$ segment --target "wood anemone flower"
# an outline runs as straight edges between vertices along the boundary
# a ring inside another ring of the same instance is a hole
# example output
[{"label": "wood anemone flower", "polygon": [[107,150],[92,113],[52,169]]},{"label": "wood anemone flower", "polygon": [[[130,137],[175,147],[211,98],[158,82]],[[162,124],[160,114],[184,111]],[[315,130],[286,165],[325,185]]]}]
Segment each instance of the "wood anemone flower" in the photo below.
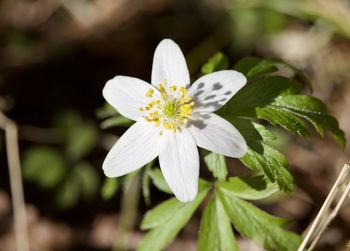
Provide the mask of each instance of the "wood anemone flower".
[{"label": "wood anemone flower", "polygon": [[202,76],[191,85],[189,73],[183,53],[177,44],[169,39],[163,39],[155,50],[152,70],[151,85],[142,80],[126,76],[117,76],[107,82],[103,90],[103,96],[119,113],[126,117],[136,121],[122,136],[111,149],[103,164],[104,173],[109,177],[118,177],[134,171],[159,156],[160,167],[166,181],[178,200],[185,202],[193,200],[196,196],[198,191],[199,165],[199,156],[197,146],[213,152],[236,158],[244,156],[247,151],[247,145],[245,140],[236,128],[230,123],[214,113],[245,85],[247,81],[244,75],[233,70],[224,70]]}]

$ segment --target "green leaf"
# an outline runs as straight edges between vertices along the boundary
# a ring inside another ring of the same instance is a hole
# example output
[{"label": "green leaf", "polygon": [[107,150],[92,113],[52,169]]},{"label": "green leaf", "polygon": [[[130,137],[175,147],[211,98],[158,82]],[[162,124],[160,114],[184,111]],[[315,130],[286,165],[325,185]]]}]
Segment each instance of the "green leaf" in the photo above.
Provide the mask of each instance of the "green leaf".
[{"label": "green leaf", "polygon": [[108,103],[106,101],[103,106],[96,111],[96,115],[99,119],[103,119],[114,116],[119,115],[119,114],[115,108]]},{"label": "green leaf", "polygon": [[256,110],[257,118],[266,120],[272,124],[273,125],[279,125],[290,132],[294,134],[300,135],[305,137],[309,137],[311,135],[310,134],[306,125],[303,121],[292,113],[277,108],[273,106],[267,106],[263,108],[256,108]]},{"label": "green leaf", "polygon": [[247,76],[247,75],[251,69],[255,67],[261,60],[262,59],[255,57],[249,56],[243,58],[236,63],[233,68],[237,71],[238,71]]},{"label": "green leaf", "polygon": [[258,107],[263,107],[270,104],[274,102],[277,97],[285,95],[294,94],[299,92],[299,88],[296,82],[290,79],[278,76],[272,76],[266,78],[255,81],[245,86],[226,104],[221,112],[222,112],[228,115],[256,117],[255,110]]},{"label": "green leaf", "polygon": [[244,165],[256,171],[262,170],[272,182],[276,181],[281,190],[288,192],[292,192],[294,185],[294,181],[292,176],[287,169],[288,165],[288,161],[285,156],[278,151],[272,147],[262,142],[263,152],[261,153],[257,152],[252,149],[248,146],[248,151],[246,155],[240,159]]},{"label": "green leaf", "polygon": [[63,158],[61,154],[56,149],[49,147],[32,147],[24,153],[23,162],[23,175],[26,180],[31,181],[36,183],[41,187],[50,189],[55,187],[62,182],[67,171],[67,167]]},{"label": "green leaf", "polygon": [[99,185],[99,180],[98,175],[93,166],[89,163],[85,161],[80,161],[78,164],[73,167],[74,172],[70,175],[75,175],[80,186],[80,192],[83,197],[88,200],[89,200],[93,199],[96,194],[97,194]]},{"label": "green leaf", "polygon": [[105,120],[100,124],[101,129],[107,129],[112,127],[121,126],[128,127],[130,126],[135,122],[127,118],[122,116],[123,115],[118,115],[113,117],[112,117]]},{"label": "green leaf", "polygon": [[204,159],[206,164],[208,168],[213,174],[213,176],[219,180],[225,180],[227,176],[227,168],[224,156],[216,153],[208,153],[210,154],[206,155]]},{"label": "green leaf", "polygon": [[268,142],[272,142],[276,140],[277,138],[274,134],[274,133],[267,129],[263,125],[256,123],[253,122],[253,125],[256,129],[260,135],[263,141]]},{"label": "green leaf", "polygon": [[208,183],[201,181],[199,192],[196,198],[192,202],[182,203],[174,198],[164,202],[155,208],[147,212],[141,224],[141,229],[151,229],[144,237],[140,243],[137,250],[140,251],[158,251],[162,250],[172,242],[179,232],[189,220],[194,212],[207,194],[210,187]]},{"label": "green leaf", "polygon": [[161,191],[167,193],[172,194],[172,192],[169,186],[165,180],[159,168],[148,169],[147,173],[151,178],[153,185],[154,185]]},{"label": "green leaf", "polygon": [[151,168],[153,164],[153,162],[151,162],[147,164],[144,170],[142,177],[142,191],[143,197],[147,206],[149,206],[151,203],[150,190],[151,182],[150,177],[148,173]]},{"label": "green leaf", "polygon": [[298,69],[286,62],[279,59],[264,59],[256,57],[252,57],[248,56],[238,61],[234,67],[234,69],[242,73],[246,76],[248,80],[250,80],[267,75],[271,73],[277,72],[279,68],[287,68],[291,70],[295,73],[294,79],[296,79],[300,82],[306,86],[311,90],[313,89],[309,80],[302,71]]},{"label": "green leaf", "polygon": [[56,196],[56,204],[62,209],[67,209],[75,205],[77,202],[79,198],[80,192],[80,185],[78,181],[76,176],[70,174],[61,186],[59,186]]},{"label": "green leaf", "polygon": [[229,218],[225,211],[221,202],[215,194],[207,204],[202,216],[200,225],[199,236],[197,247],[197,251],[238,251],[239,249],[236,242]]},{"label": "green leaf", "polygon": [[263,171],[272,183],[276,181],[281,190],[288,192],[292,191],[294,183],[292,175],[288,172],[288,162],[285,156],[266,143],[272,141],[276,138],[272,133],[263,126],[248,120],[244,119],[235,118],[231,116],[225,116],[225,118],[231,122],[241,133],[245,139],[248,145],[248,153],[240,159],[242,163],[256,172]]},{"label": "green leaf", "polygon": [[269,250],[288,251],[296,251],[301,242],[301,238],[297,234],[281,229],[290,221],[270,215],[254,206],[254,205],[238,198],[233,194],[221,191],[219,186],[219,195],[226,212],[237,230],[245,237],[251,239],[261,246]]},{"label": "green leaf", "polygon": [[318,99],[310,96],[302,95],[289,95],[287,96],[279,97],[273,105],[284,111],[286,111],[296,115],[309,121],[320,135],[323,136],[325,129],[329,131],[338,143],[344,147],[345,147],[345,135],[343,131],[339,127],[339,125],[336,119],[329,115],[326,106]]},{"label": "green leaf", "polygon": [[228,59],[223,53],[219,52],[218,52],[215,54],[210,58],[209,59],[207,63],[202,66],[201,71],[203,74],[207,74],[212,73],[212,72],[221,70],[229,68],[228,67]]},{"label": "green leaf", "polygon": [[116,194],[120,187],[120,182],[118,178],[106,178],[103,184],[101,191],[101,195],[104,200],[108,200],[114,196]]},{"label": "green leaf", "polygon": [[272,132],[268,130],[263,126],[250,120],[235,117],[231,116],[224,116],[224,118],[232,123],[238,130],[242,135],[246,141],[248,146],[254,150],[260,153],[263,153],[262,141],[263,141],[269,142],[275,140],[275,137]]},{"label": "green leaf", "polygon": [[88,120],[84,120],[80,117],[79,113],[72,111],[68,111],[58,116],[56,123],[57,128],[63,139],[66,147],[67,152],[72,159],[77,160],[87,155],[92,149],[95,145],[97,141],[98,137],[98,132],[96,127],[94,123]]},{"label": "green leaf", "polygon": [[243,199],[252,200],[258,200],[266,198],[275,193],[279,191],[279,186],[275,183],[271,183],[266,177],[262,176],[248,176],[246,177],[239,177],[229,178],[229,180],[225,182],[220,182],[219,184],[220,188],[224,193],[228,192],[230,194],[234,195]]},{"label": "green leaf", "polygon": [[270,73],[276,72],[278,69],[276,66],[277,62],[275,60],[271,59],[262,59],[254,57],[246,57],[242,59],[234,66],[234,69],[238,71],[243,73],[247,78],[249,80],[253,79],[260,76]]}]

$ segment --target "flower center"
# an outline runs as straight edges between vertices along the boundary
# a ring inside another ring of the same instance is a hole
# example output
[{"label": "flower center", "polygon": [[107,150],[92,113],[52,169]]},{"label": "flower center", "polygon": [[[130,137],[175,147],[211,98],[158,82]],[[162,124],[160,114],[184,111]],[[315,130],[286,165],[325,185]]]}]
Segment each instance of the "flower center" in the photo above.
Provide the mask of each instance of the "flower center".
[{"label": "flower center", "polygon": [[[155,93],[152,87],[146,92],[145,96],[151,99],[151,100],[146,107],[139,107],[140,111],[147,113],[144,117],[146,121],[153,123],[157,126],[162,126],[166,130],[171,130],[175,133],[177,130],[181,130],[182,126],[186,123],[192,114],[192,109],[195,103],[191,96],[187,95],[187,91],[185,87],[170,86],[168,92],[162,84],[158,84],[158,89],[161,95],[158,99],[154,99],[153,94]],[[160,131],[161,136],[163,131]]]},{"label": "flower center", "polygon": [[168,118],[173,118],[177,113],[178,108],[177,106],[177,102],[176,100],[172,100],[174,101],[166,102],[164,105],[162,109],[163,115]]}]

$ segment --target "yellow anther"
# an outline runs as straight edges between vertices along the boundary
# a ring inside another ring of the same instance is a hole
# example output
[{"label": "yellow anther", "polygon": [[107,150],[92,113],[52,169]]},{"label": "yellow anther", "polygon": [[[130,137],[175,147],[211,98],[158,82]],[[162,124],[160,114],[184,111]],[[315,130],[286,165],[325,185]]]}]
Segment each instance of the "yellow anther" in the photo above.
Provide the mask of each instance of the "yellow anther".
[{"label": "yellow anther", "polygon": [[170,86],[169,88],[171,92],[175,92],[177,90],[177,86],[173,85],[174,86]]},{"label": "yellow anther", "polygon": [[149,98],[151,98],[154,92],[153,88],[148,88],[150,89],[146,92],[145,96]]},{"label": "yellow anther", "polygon": [[189,102],[192,101],[192,97],[190,96],[186,96],[184,99],[185,102]]},{"label": "yellow anther", "polygon": [[163,125],[166,130],[170,130],[171,128],[168,122],[164,122]]},{"label": "yellow anther", "polygon": [[140,111],[144,111],[144,108],[142,107],[139,108]]},{"label": "yellow anther", "polygon": [[160,84],[159,83],[158,88],[161,93],[165,92],[165,90],[162,84]]},{"label": "yellow anther", "polygon": [[180,94],[184,96],[186,93],[187,95],[187,89],[186,88],[182,86],[181,88],[180,86],[179,92],[180,90]]}]

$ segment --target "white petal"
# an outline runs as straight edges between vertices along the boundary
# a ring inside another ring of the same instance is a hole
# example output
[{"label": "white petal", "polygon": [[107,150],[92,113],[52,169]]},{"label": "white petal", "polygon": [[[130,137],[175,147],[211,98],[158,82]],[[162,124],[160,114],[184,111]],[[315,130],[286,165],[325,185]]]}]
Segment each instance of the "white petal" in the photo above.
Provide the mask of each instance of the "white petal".
[{"label": "white petal", "polygon": [[174,133],[172,132],[166,134],[167,141],[165,143],[164,147],[160,153],[159,159],[161,170],[166,180],[177,199],[183,202],[191,201],[196,197],[198,190],[199,166],[199,156],[196,144],[192,136],[184,128],[181,132]]},{"label": "white petal", "polygon": [[238,130],[230,123],[226,120],[215,114],[207,114],[202,116],[197,120],[189,121],[187,125],[188,126],[187,130],[191,133],[199,147],[203,148],[216,153],[222,154],[226,156],[237,158],[243,157],[247,151],[247,145],[245,140]]},{"label": "white petal", "polygon": [[139,121],[132,125],[121,137],[111,149],[103,163],[103,169],[106,176],[111,177],[118,177],[134,171],[148,163],[158,156],[159,152],[159,147],[161,144],[161,137],[159,134],[159,129],[149,122],[143,121]]},{"label": "white petal", "polygon": [[144,114],[138,109],[141,107],[145,107],[152,99],[145,96],[146,93],[151,87],[154,91],[154,98],[159,96],[158,90],[151,85],[144,81],[139,79],[125,76],[117,76],[107,82],[103,90],[103,95],[107,102],[113,106],[120,114],[133,120],[137,120],[141,118]]},{"label": "white petal", "polygon": [[205,114],[213,112],[217,110],[223,106],[227,101],[231,99],[233,95],[245,85],[247,81],[245,76],[237,71],[229,70],[224,70],[202,76],[202,77],[195,81],[188,91],[188,95],[192,96],[195,101],[194,111],[199,112]]},{"label": "white petal", "polygon": [[173,41],[169,39],[163,39],[157,47],[155,51],[153,61],[151,83],[157,87],[160,83],[165,84],[168,86],[173,85],[180,86],[184,86],[189,85],[190,81],[189,73],[186,62],[185,58],[179,46]]}]

